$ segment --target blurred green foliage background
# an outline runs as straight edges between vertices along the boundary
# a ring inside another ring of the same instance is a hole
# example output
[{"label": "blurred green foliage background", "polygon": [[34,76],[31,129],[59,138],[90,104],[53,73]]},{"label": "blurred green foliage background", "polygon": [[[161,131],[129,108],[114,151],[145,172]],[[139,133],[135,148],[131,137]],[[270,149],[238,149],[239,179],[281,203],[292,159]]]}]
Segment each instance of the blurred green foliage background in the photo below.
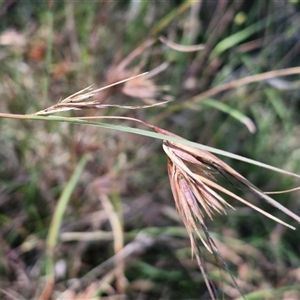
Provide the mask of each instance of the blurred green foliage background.
[{"label": "blurred green foliage background", "polygon": [[[298,1],[209,1],[109,1],[59,1],[1,0],[0,6],[0,113],[30,114],[46,108],[75,92],[93,84],[99,87],[169,63],[168,67],[145,83],[135,82],[127,86],[127,92],[117,87],[99,95],[101,101],[123,105],[140,105],[173,98],[166,106],[134,111],[118,108],[63,113],[72,116],[114,115],[135,117],[175,133],[187,139],[231,152],[297,173],[300,167],[300,121],[299,75],[261,79],[249,84],[238,84],[240,79],[270,71],[297,67],[300,63],[300,5]],[[7,299],[181,299],[210,299],[196,261],[191,259],[189,238],[176,211],[166,172],[166,159],[159,141],[131,134],[63,123],[0,119],[0,299]],[[236,209],[207,221],[212,237],[246,299],[300,299],[299,229],[292,231],[231,200]],[[299,180],[233,160],[224,160],[264,191],[285,190],[299,185]],[[214,283],[219,299],[235,299],[242,296],[221,263],[203,248],[202,253],[210,280]],[[53,270],[49,270],[49,229],[59,201],[68,183],[70,191],[51,258]],[[297,227],[288,217],[242,188],[237,192],[256,205]],[[299,191],[273,196],[295,213],[300,214]],[[191,52],[175,51],[157,39],[161,36],[180,45],[204,44],[204,50]],[[123,67],[123,59],[154,38],[152,45],[143,49]],[[230,82],[237,83],[202,99],[203,93]],[[75,179],[71,176],[85,154],[88,160]],[[114,254],[122,249],[125,256],[115,267]],[[127,121],[111,122],[128,126],[138,126]],[[230,182],[223,181],[226,188],[233,188]],[[49,274],[54,271],[55,281]]]}]

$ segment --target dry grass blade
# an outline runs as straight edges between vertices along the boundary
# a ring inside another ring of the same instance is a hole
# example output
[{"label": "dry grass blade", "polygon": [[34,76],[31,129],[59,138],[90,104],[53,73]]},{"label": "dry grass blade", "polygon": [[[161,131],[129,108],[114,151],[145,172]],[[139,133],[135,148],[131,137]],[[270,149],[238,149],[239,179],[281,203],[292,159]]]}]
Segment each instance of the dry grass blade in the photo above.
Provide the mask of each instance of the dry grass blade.
[{"label": "dry grass blade", "polygon": [[263,192],[266,194],[280,194],[293,192],[299,190],[300,190],[300,187],[296,187],[296,188],[289,189],[287,190],[277,191],[267,192]]},{"label": "dry grass blade", "polygon": [[173,42],[161,36],[159,39],[161,42],[170,48],[177,51],[184,52],[193,52],[201,50],[203,50],[205,46],[201,44],[199,45],[181,45]]},{"label": "dry grass blade", "polygon": [[[114,248],[115,254],[119,253],[124,247],[124,232],[122,221],[118,213],[113,206],[108,196],[105,194],[100,193],[99,198],[101,202],[108,217],[114,236]],[[119,294],[125,294],[126,283],[125,270],[124,259],[116,255],[115,267],[116,279],[116,286]]]},{"label": "dry grass blade", "polygon": [[155,43],[155,39],[148,39],[137,48],[133,51],[118,64],[118,70],[124,70],[132,61],[134,59],[143,53],[146,49],[150,47]]},{"label": "dry grass blade", "polygon": [[227,90],[234,89],[241,86],[256,82],[264,81],[270,79],[282,76],[287,76],[291,75],[298,74],[300,73],[300,67],[295,67],[293,68],[289,68],[278,70],[271,71],[246,77],[229,82],[215,87],[204,92],[193,97],[188,100],[188,104],[193,103],[195,103],[207,98],[211,97],[221,92],[223,92]]},{"label": "dry grass blade", "polygon": [[26,298],[21,298],[23,297],[19,294],[15,295],[15,291],[13,295],[12,293],[1,288],[0,289],[0,293],[4,294],[4,295],[8,297],[5,299],[18,300],[23,300]]}]

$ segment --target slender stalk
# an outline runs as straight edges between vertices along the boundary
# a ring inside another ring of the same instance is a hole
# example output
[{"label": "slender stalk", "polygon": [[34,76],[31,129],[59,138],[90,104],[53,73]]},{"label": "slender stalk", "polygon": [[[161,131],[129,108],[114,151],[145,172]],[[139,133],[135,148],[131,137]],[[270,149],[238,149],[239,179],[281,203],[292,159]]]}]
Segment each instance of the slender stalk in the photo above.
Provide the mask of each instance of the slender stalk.
[{"label": "slender stalk", "polygon": [[44,121],[65,122],[84,125],[97,126],[102,128],[121,131],[140,135],[158,139],[162,140],[166,140],[172,142],[179,142],[185,145],[194,147],[203,150],[208,151],[215,154],[227,157],[264,168],[276,172],[283,174],[300,178],[300,175],[295,173],[291,172],[254,160],[222,150],[211,147],[198,143],[193,142],[173,136],[169,136],[164,134],[135,128],[117,125],[105,123],[94,122],[91,120],[106,119],[119,119],[128,120],[140,123],[154,130],[155,126],[138,119],[128,117],[116,116],[109,116],[77,117],[46,116],[25,115],[13,114],[0,113],[0,118],[20,119]]},{"label": "slender stalk", "polygon": [[54,275],[54,252],[57,245],[58,238],[59,232],[66,209],[68,203],[70,199],[71,195],[77,184],[80,176],[87,162],[87,155],[84,155],[79,162],[72,175],[69,181],[65,187],[62,194],[58,201],[50,226],[49,231],[46,242],[47,252],[47,275]]}]

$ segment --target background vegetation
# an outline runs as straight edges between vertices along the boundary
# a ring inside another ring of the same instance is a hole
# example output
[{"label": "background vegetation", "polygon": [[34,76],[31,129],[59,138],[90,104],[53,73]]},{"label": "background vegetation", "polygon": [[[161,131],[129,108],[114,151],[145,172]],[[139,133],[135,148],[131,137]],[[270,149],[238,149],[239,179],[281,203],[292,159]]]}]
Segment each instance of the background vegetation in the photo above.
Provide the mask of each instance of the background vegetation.
[{"label": "background vegetation", "polygon": [[[95,1],[17,1],[1,0],[0,5],[0,113],[30,114],[48,107],[63,98],[94,83],[99,87],[169,63],[168,68],[140,86],[137,81],[126,89],[115,88],[98,95],[106,103],[137,105],[173,98],[173,102],[161,107],[135,111],[117,108],[67,113],[63,115],[115,115],[136,117],[180,135],[187,139],[251,158],[297,173],[300,167],[299,75],[270,78],[242,85],[236,80],[265,72],[299,66],[300,7],[298,2],[276,1]],[[93,127],[62,123],[0,119],[0,289],[1,299],[126,299],[208,299],[209,295],[196,261],[191,260],[190,241],[176,211],[166,172],[166,158],[161,148],[161,141],[130,134]],[[300,285],[299,230],[291,231],[255,212],[232,201],[236,208],[208,223],[211,234],[246,299],[300,299]],[[300,184],[289,177],[236,161],[226,159],[228,163],[264,191],[289,189]],[[202,254],[206,262],[207,272],[221,299],[234,299],[242,296],[218,260],[203,248]],[[238,193],[265,210],[296,226],[293,221],[242,188]],[[158,40],[159,35],[182,45],[205,44],[203,51],[183,52],[172,50]],[[300,215],[299,195],[297,191],[289,194],[274,195],[275,199]],[[125,68],[121,60],[151,39],[155,39],[152,45],[143,49]],[[50,234],[55,222],[52,216],[63,213],[58,240]],[[219,93],[201,94],[231,81],[236,82]],[[127,120],[116,124],[136,126]],[[223,181],[226,187],[231,189],[231,183]],[[58,199],[66,206],[57,207]],[[121,251],[124,257],[114,255]]]}]

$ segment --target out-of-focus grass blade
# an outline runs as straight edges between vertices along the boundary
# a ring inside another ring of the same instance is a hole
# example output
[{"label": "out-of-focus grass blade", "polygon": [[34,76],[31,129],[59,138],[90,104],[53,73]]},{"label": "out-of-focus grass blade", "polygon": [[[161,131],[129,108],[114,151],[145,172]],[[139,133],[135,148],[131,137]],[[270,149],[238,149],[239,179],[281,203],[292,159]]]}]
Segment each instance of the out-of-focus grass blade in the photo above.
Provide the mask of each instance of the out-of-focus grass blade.
[{"label": "out-of-focus grass blade", "polygon": [[283,79],[277,78],[272,78],[265,81],[274,88],[278,90],[290,90],[299,89],[300,87],[300,80],[292,81],[288,81]]},{"label": "out-of-focus grass blade", "polygon": [[288,122],[289,117],[288,110],[286,106],[286,103],[284,103],[282,98],[280,97],[279,93],[275,90],[270,88],[266,88],[265,91],[266,94],[268,99],[274,108],[274,109],[279,117],[280,117],[284,124],[287,124]]},{"label": "out-of-focus grass blade", "polygon": [[165,38],[165,37],[162,36],[158,38],[160,41],[171,49],[176,50],[174,51],[185,52],[193,52],[201,50],[203,50],[205,46],[203,44],[197,45],[182,45],[174,42]]},{"label": "out-of-focus grass blade", "polygon": [[[235,46],[241,42],[245,40],[255,33],[262,29],[266,27],[267,20],[263,19],[254,24],[253,24],[246,28],[235,33],[219,42],[215,47],[212,52],[212,56],[217,56],[229,49]],[[280,14],[277,16],[273,16],[273,18],[269,18],[268,20],[269,24],[268,23],[269,26],[276,21],[279,21],[281,17],[282,19],[284,16],[284,14]]]},{"label": "out-of-focus grass blade", "polygon": [[252,120],[239,111],[219,101],[212,99],[208,98],[210,99],[205,99],[198,103],[201,105],[206,105],[217,109],[229,115],[245,125],[248,128],[249,132],[254,133],[256,132],[256,127]]},{"label": "out-of-focus grass blade", "polygon": [[88,156],[84,155],[79,162],[72,175],[69,181],[65,187],[59,199],[52,219],[49,230],[46,243],[48,256],[47,259],[47,269],[48,275],[53,273],[53,264],[54,266],[53,258],[54,250],[57,244],[59,230],[61,226],[64,214],[66,210],[67,205],[70,199],[71,195],[75,188],[77,184],[81,174],[87,162],[87,157]]},{"label": "out-of-focus grass blade", "polygon": [[285,286],[280,288],[268,289],[253,292],[244,296],[246,297],[244,298],[241,297],[236,299],[237,300],[242,300],[246,299],[248,300],[267,299],[284,299],[284,292],[290,291],[292,290],[300,292],[300,285],[292,285],[290,286]]},{"label": "out-of-focus grass blade", "polygon": [[181,5],[170,12],[155,24],[155,26],[150,30],[150,34],[148,34],[152,37],[155,36],[160,33],[163,29],[177,17],[188,9],[189,9],[192,4],[193,4],[193,0],[185,0]]}]

